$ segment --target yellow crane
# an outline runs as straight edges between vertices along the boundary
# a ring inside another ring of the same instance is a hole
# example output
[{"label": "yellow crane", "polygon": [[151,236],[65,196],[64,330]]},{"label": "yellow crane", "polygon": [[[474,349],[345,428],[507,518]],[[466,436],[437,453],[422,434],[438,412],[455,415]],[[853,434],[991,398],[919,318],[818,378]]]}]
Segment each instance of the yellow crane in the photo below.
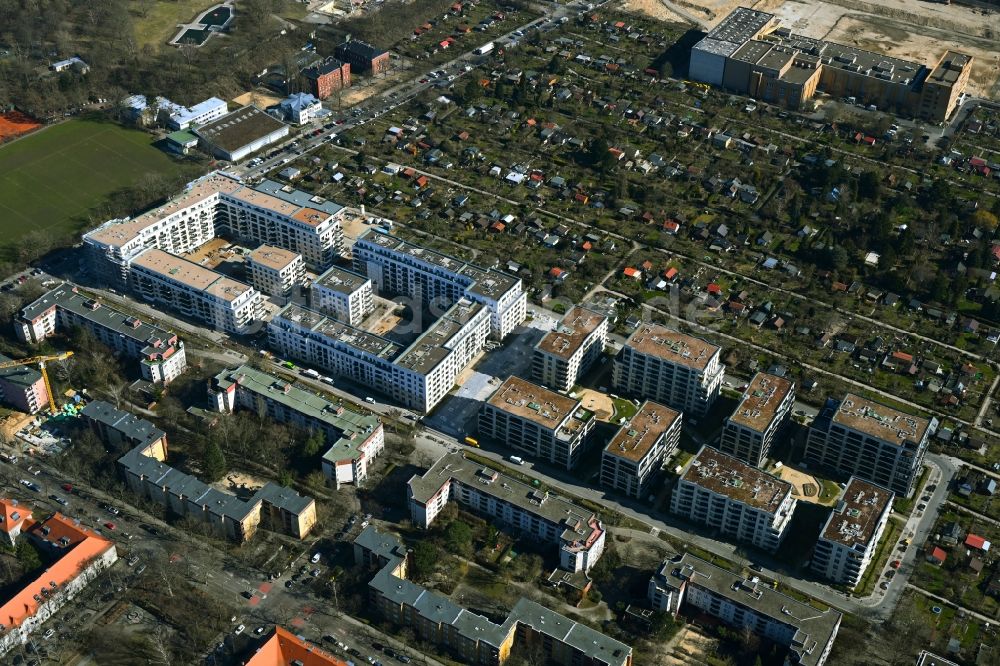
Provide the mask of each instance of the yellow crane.
[{"label": "yellow crane", "polygon": [[54,415],[58,413],[58,409],[46,369],[46,363],[53,361],[60,361],[65,360],[73,355],[73,351],[67,351],[53,355],[48,355],[36,356],[18,360],[12,360],[0,362],[0,369],[29,365],[37,365],[42,375],[49,403],[49,410],[50,414]]}]

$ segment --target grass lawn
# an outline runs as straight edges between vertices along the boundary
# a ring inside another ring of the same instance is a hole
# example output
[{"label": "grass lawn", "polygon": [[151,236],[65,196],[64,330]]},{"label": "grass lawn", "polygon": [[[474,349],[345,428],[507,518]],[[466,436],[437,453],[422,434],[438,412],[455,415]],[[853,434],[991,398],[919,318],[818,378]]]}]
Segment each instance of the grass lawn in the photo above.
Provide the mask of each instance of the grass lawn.
[{"label": "grass lawn", "polygon": [[89,224],[88,211],[103,202],[113,192],[131,184],[147,172],[170,174],[182,168],[172,158],[153,146],[151,136],[142,132],[126,129],[112,123],[87,120],[73,120],[55,125],[0,148],[0,232],[3,236],[0,245],[8,244],[31,231],[43,230],[57,236],[72,234]]},{"label": "grass lawn", "polygon": [[615,412],[613,420],[616,424],[621,418],[630,419],[638,410],[634,403],[626,399],[616,398],[612,400],[614,406]]},{"label": "grass lawn", "polygon": [[857,597],[865,597],[870,595],[879,581],[882,570],[886,563],[893,554],[895,546],[902,532],[903,522],[891,517],[887,524],[880,543],[868,567],[852,594]]},{"label": "grass lawn", "polygon": [[145,3],[146,9],[145,16],[134,15],[134,28],[136,39],[140,47],[150,44],[156,46],[163,45],[174,36],[178,30],[177,25],[194,20],[201,12],[218,3],[218,0],[174,0],[170,2],[161,2]]}]

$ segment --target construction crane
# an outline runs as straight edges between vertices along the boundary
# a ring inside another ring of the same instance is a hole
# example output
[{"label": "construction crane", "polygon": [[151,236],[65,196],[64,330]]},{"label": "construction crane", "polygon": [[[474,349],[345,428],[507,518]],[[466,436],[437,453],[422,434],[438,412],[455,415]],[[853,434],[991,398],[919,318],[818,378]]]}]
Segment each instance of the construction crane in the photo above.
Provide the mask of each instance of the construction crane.
[{"label": "construction crane", "polygon": [[67,351],[53,355],[36,356],[18,360],[12,360],[0,362],[0,370],[15,367],[29,365],[37,365],[42,375],[49,403],[49,411],[51,415],[55,415],[59,412],[55,400],[46,368],[46,363],[53,361],[62,361],[67,359],[73,355],[73,351]]}]

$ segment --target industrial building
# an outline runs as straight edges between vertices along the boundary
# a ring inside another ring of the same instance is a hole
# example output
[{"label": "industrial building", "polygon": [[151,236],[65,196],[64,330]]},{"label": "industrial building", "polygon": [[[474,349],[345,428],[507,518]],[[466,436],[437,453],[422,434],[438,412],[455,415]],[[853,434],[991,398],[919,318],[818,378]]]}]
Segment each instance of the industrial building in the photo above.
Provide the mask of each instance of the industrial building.
[{"label": "industrial building", "polygon": [[252,284],[258,291],[271,296],[286,297],[291,295],[306,282],[305,264],[300,254],[286,249],[265,244],[258,247],[245,258]]},{"label": "industrial building", "polygon": [[601,470],[601,484],[619,493],[638,499],[645,498],[664,461],[678,447],[683,415],[678,411],[651,401],[645,401],[628,421],[622,424],[602,453]]},{"label": "industrial building", "polygon": [[761,467],[768,455],[773,441],[791,413],[795,400],[795,387],[793,381],[766,373],[758,372],[747,386],[739,405],[727,420],[719,442],[719,450],[751,466]]},{"label": "industrial building", "polygon": [[909,497],[913,492],[931,436],[937,429],[938,419],[915,416],[875,402],[849,392],[842,400],[828,399],[824,407],[811,424],[806,442],[804,461],[815,469],[822,469],[845,476],[853,475],[887,489],[901,497]]},{"label": "industrial building", "polygon": [[852,478],[847,485],[841,498],[823,526],[811,560],[811,568],[821,576],[835,583],[853,588],[858,584],[872,560],[891,513],[894,494],[889,490],[857,478]]},{"label": "industrial building", "polygon": [[542,385],[557,391],[567,392],[576,384],[579,377],[587,371],[600,355],[606,342],[609,324],[607,317],[577,305],[570,310],[559,324],[536,344],[532,361],[532,378]]},{"label": "industrial building", "polygon": [[692,48],[688,78],[761,100],[795,109],[800,108],[819,91],[837,98],[850,99],[863,105],[932,122],[944,121],[950,117],[967,85],[973,62],[972,56],[947,50],[932,67],[849,46],[794,34],[772,14],[739,6]]},{"label": "industrial building", "polygon": [[289,126],[254,106],[245,106],[204,125],[194,128],[194,133],[198,135],[207,150],[215,157],[232,162],[238,162],[247,156],[276,142],[289,134]]},{"label": "industrial building", "polygon": [[312,309],[331,315],[335,319],[354,327],[360,326],[364,320],[374,309],[374,295],[372,281],[368,278],[357,273],[334,266],[313,281],[310,290],[310,304]]}]

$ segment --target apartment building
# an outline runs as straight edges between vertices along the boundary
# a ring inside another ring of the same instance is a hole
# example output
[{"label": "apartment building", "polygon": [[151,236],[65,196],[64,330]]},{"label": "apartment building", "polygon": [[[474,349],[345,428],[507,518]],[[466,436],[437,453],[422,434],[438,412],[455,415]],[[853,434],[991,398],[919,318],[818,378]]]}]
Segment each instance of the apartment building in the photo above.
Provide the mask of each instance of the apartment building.
[{"label": "apartment building", "polygon": [[828,399],[824,407],[811,424],[806,442],[804,461],[814,468],[823,469],[846,476],[852,475],[888,489],[900,497],[907,497],[912,494],[931,436],[937,429],[938,419],[915,416],[848,392],[843,400]]},{"label": "apartment building", "polygon": [[285,297],[292,295],[296,289],[306,283],[305,263],[300,254],[278,247],[264,244],[258,247],[247,256],[246,261],[251,281],[255,289],[270,296]]},{"label": "apartment building", "polygon": [[0,530],[3,534],[3,542],[6,547],[11,548],[15,547],[23,526],[31,524],[32,514],[31,510],[25,505],[20,504],[16,499],[10,499],[0,498]]},{"label": "apartment building", "polygon": [[774,439],[788,419],[795,401],[795,384],[790,380],[759,371],[748,385],[737,408],[727,420],[719,442],[719,450],[751,466],[761,467],[768,455]]},{"label": "apartment building", "polygon": [[263,316],[263,300],[260,293],[254,288],[187,260],[155,248],[150,248],[131,261],[130,284],[133,291],[148,302],[165,305],[185,316],[199,320],[219,330],[235,334],[245,333],[253,322]]},{"label": "apartment building", "polygon": [[525,598],[521,598],[500,623],[461,607],[444,597],[406,579],[406,550],[396,538],[369,525],[354,541],[355,563],[377,571],[368,584],[371,603],[384,618],[397,625],[410,627],[420,639],[447,648],[461,663],[482,666],[499,666],[506,662],[514,648],[521,645],[538,649],[545,662],[562,666],[632,666],[632,650],[629,646]]},{"label": "apartment building", "polygon": [[334,266],[321,275],[310,286],[310,305],[312,309],[328,314],[338,321],[343,322],[353,327],[360,327],[365,318],[374,311],[374,295],[372,281],[363,275]]},{"label": "apartment building", "polygon": [[648,597],[653,607],[676,617],[682,609],[691,608],[695,614],[705,613],[738,630],[746,629],[789,650],[786,662],[789,666],[824,666],[835,641],[843,615],[830,607],[822,611],[808,604],[780,593],[756,576],[747,578],[707,562],[690,554],[664,561],[648,584]]},{"label": "apartment building", "polygon": [[570,398],[511,375],[482,405],[479,417],[479,435],[499,441],[516,450],[567,469],[573,468],[587,447],[589,436],[596,422],[593,412],[583,408],[580,400]]},{"label": "apartment building", "polygon": [[484,269],[463,261],[373,230],[368,230],[357,239],[352,250],[355,271],[370,278],[380,294],[407,296],[415,300],[414,309],[429,308],[441,311],[464,298],[484,306],[490,311],[490,337],[502,341],[526,316],[526,296],[520,279],[494,269]]},{"label": "apartment building", "polygon": [[408,500],[411,518],[417,526],[428,528],[449,500],[454,500],[467,509],[490,517],[498,522],[544,542],[550,542],[559,547],[560,567],[571,572],[588,572],[604,551],[606,532],[598,516],[592,512],[548,492],[533,488],[511,477],[468,460],[460,452],[442,456],[423,476],[413,476],[408,483]]},{"label": "apartment building", "polygon": [[682,422],[682,414],[675,410],[651,401],[644,401],[634,416],[621,426],[602,452],[601,471],[601,484],[619,493],[639,499],[645,498],[652,490],[652,483],[665,461],[673,452],[679,444]]},{"label": "apartment building", "polygon": [[275,625],[271,633],[255,651],[248,661],[244,662],[245,666],[347,666],[346,663],[280,626]]},{"label": "apartment building", "polygon": [[532,378],[542,385],[557,391],[568,392],[599,357],[606,342],[609,324],[608,318],[581,306],[576,306],[568,312],[560,323],[536,344],[532,360]]},{"label": "apartment building", "polygon": [[51,562],[36,578],[14,593],[12,597],[0,606],[0,657],[6,654],[13,648],[27,643],[31,634],[87,587],[88,583],[117,560],[117,551],[114,543],[82,525],[79,521],[57,512],[46,520],[35,525],[28,533],[29,537]]},{"label": "apartment building", "polygon": [[726,368],[720,360],[720,347],[705,341],[653,323],[642,323],[629,337],[616,358],[613,369],[613,382],[619,392],[651,399],[677,409],[692,417],[703,416],[718,397]]},{"label": "apartment building", "polygon": [[15,322],[15,333],[21,341],[37,344],[58,332],[77,327],[85,329],[98,340],[116,353],[128,358],[137,360],[139,373],[142,378],[154,383],[168,384],[187,368],[184,344],[176,334],[116,310],[98,300],[81,294],[75,286],[69,283],[62,283],[21,310]]},{"label": "apartment building", "polygon": [[363,415],[330,401],[310,390],[300,388],[286,381],[245,365],[234,369],[225,370],[215,377],[209,391],[211,404],[215,411],[230,413],[238,409],[257,411],[263,406],[269,418],[282,423],[288,423],[307,431],[322,431],[329,448],[322,456],[322,469],[326,477],[338,488],[343,484],[359,484],[367,478],[369,463],[384,451],[384,429],[380,419],[371,415]]},{"label": "apartment building", "polygon": [[162,461],[166,460],[168,450],[166,433],[146,420],[119,409],[104,401],[96,400],[86,404],[78,413],[95,434],[104,442],[120,452],[139,447],[143,455]]},{"label": "apartment building", "polygon": [[842,496],[826,521],[814,550],[811,562],[812,569],[828,580],[853,588],[858,584],[872,560],[891,513],[894,494],[889,490],[852,476]]},{"label": "apartment building", "polygon": [[188,184],[184,192],[165,204],[131,219],[111,220],[85,234],[83,240],[93,275],[113,285],[126,286],[132,260],[151,247],[179,256],[190,252],[219,235],[226,235],[251,244],[265,243],[301,254],[307,266],[315,270],[325,269],[341,256],[343,250],[342,207],[321,197],[267,179],[252,187],[223,172],[216,171]]},{"label": "apartment building", "polygon": [[390,57],[388,52],[361,41],[355,40],[349,40],[336,47],[335,52],[336,57],[349,65],[352,72],[363,73],[367,72],[374,76],[387,71],[390,64]]},{"label": "apartment building", "polygon": [[[49,398],[45,383],[41,374],[36,368],[28,365],[19,365],[0,369],[0,401],[18,411],[33,414],[47,407]],[[0,353],[0,363],[8,362],[14,360]]]},{"label": "apartment building", "polygon": [[351,85],[351,65],[341,61],[334,57],[329,57],[301,71],[301,76],[306,82],[306,89],[319,100],[325,100],[333,94]]},{"label": "apartment building", "polygon": [[671,512],[694,523],[708,526],[737,541],[745,542],[769,552],[775,551],[785,536],[796,505],[791,484],[743,463],[710,447],[704,446],[687,465],[674,488],[671,500]]},{"label": "apartment building", "polygon": [[343,376],[388,396],[406,407],[427,413],[452,389],[459,375],[483,348],[490,331],[489,311],[482,305],[463,298],[452,305],[407,347],[295,304],[288,304],[268,324],[269,347],[275,352],[336,375]]}]

